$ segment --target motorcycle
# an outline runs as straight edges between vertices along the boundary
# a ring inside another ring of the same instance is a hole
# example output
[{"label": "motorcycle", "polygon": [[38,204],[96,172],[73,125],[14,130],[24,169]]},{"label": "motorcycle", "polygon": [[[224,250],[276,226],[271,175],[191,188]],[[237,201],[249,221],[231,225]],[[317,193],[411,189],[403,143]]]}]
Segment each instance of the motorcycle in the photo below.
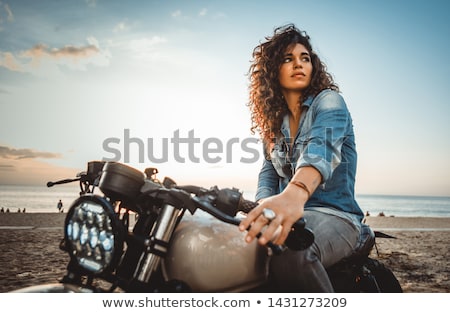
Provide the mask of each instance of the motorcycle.
[{"label": "motorcycle", "polygon": [[[65,218],[64,235],[59,247],[70,255],[65,276],[57,283],[22,288],[13,292],[278,292],[277,287],[270,281],[269,262],[272,255],[282,253],[286,249],[306,250],[314,241],[314,235],[303,218],[295,223],[284,245],[280,246],[270,242],[264,247],[255,242],[247,244],[237,226],[245,214],[255,207],[256,203],[243,198],[242,193],[236,188],[207,188],[191,185],[180,186],[172,179],[166,176],[161,182],[157,177],[158,169],[149,167],[143,172],[119,162],[90,161],[87,165],[87,171],[78,174],[76,178],[47,183],[48,187],[78,181],[80,186],[80,195],[71,205]],[[392,272],[382,264],[368,256],[375,245],[376,234],[368,225],[363,225],[359,246],[353,255],[327,269],[328,273],[336,292],[402,292],[402,288]]]}]

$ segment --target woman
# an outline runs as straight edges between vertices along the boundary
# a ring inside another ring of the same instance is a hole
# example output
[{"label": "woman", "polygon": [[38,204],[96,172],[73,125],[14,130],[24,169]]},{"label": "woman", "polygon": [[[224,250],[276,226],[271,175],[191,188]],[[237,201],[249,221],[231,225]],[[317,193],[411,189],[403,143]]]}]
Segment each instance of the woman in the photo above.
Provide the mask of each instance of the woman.
[{"label": "woman", "polygon": [[316,53],[312,49],[309,36],[290,24],[276,29],[273,35],[253,50],[253,62],[249,69],[250,87],[249,105],[252,115],[252,131],[259,130],[264,144],[265,159],[259,175],[256,199],[259,203],[240,224],[240,230],[244,231],[251,225],[245,240],[250,243],[260,231],[259,244],[265,244],[270,240],[277,244],[283,244],[294,222],[303,216],[315,236],[315,242],[311,247],[303,251],[286,250],[282,255],[273,257],[271,263],[271,276],[281,291],[334,292],[325,268],[352,254],[358,242],[361,222],[364,215],[354,198],[354,187],[357,158],[351,117],[337,86]]}]

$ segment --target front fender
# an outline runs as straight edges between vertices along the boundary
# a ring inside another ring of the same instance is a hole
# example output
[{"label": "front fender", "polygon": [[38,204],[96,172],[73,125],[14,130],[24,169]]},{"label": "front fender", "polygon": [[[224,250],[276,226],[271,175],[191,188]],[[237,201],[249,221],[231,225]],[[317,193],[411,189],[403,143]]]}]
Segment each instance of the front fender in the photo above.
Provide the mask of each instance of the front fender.
[{"label": "front fender", "polygon": [[89,289],[81,287],[76,285],[64,283],[54,283],[50,284],[45,284],[26,287],[15,290],[9,293],[92,293],[93,291]]}]

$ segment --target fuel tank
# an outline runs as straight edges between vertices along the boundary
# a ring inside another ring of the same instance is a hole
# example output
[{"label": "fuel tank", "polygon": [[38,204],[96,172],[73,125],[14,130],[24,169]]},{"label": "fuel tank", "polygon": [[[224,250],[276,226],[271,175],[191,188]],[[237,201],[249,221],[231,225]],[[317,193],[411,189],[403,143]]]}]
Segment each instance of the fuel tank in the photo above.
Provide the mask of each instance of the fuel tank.
[{"label": "fuel tank", "polygon": [[163,274],[166,280],[176,279],[185,283],[191,288],[192,292],[239,292],[249,290],[264,283],[267,279],[269,258],[268,249],[258,244],[255,240],[248,245],[244,240],[245,232],[240,232],[237,226],[222,222],[205,212],[197,210],[194,215],[186,212],[176,229],[171,239],[167,256],[162,263]]}]

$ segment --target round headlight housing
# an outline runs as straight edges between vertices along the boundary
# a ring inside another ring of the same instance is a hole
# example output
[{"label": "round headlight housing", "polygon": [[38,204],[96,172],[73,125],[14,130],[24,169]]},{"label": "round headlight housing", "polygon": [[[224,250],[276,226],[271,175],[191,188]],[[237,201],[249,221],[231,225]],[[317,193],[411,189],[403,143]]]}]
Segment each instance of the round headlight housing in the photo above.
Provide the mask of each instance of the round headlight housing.
[{"label": "round headlight housing", "polygon": [[72,260],[83,270],[93,274],[100,274],[115,266],[123,251],[124,239],[124,228],[114,211],[112,204],[106,199],[100,196],[91,194],[92,195],[84,195],[77,199],[71,206],[67,214],[65,222],[65,241],[67,250]]}]

